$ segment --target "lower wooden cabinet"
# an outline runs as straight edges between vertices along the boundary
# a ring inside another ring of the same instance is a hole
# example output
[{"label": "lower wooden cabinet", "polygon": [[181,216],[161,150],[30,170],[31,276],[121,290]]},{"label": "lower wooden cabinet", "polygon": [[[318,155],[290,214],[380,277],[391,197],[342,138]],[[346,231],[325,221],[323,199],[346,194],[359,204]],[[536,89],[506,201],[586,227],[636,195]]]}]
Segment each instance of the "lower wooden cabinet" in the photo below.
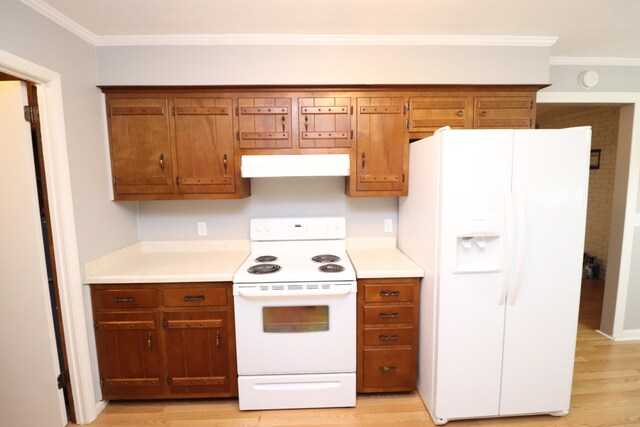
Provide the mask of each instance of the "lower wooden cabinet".
[{"label": "lower wooden cabinet", "polygon": [[358,279],[357,379],[357,392],[391,392],[412,391],[416,389],[418,338],[419,292],[419,278],[397,278],[393,279]]},{"label": "lower wooden cabinet", "polygon": [[208,283],[204,284],[149,284],[93,285],[91,289],[98,360],[103,398],[112,400],[123,399],[176,398],[197,397],[229,397],[237,395],[237,370],[236,366],[232,287],[232,283]]}]

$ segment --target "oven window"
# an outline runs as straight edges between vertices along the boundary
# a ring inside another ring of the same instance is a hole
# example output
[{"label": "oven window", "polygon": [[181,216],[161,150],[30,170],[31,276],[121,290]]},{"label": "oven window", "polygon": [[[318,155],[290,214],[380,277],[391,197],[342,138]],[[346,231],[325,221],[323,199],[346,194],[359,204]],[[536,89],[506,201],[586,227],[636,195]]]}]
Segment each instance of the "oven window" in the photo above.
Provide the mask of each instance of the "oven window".
[{"label": "oven window", "polygon": [[263,328],[264,332],[279,333],[297,333],[327,331],[329,330],[329,307],[325,305],[323,306],[297,306],[275,307],[263,307]]}]

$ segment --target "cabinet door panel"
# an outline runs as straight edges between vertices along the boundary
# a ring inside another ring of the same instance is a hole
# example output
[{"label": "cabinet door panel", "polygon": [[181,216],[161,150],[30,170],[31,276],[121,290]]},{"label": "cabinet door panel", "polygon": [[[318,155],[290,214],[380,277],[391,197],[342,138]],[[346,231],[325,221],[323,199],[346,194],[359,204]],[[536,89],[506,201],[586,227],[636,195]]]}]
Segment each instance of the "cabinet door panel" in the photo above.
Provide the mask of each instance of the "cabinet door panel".
[{"label": "cabinet door panel", "polygon": [[364,387],[372,391],[377,389],[390,391],[409,390],[415,389],[415,369],[413,365],[412,348],[384,349],[364,349]]},{"label": "cabinet door panel", "polygon": [[231,390],[230,377],[229,344],[230,338],[227,334],[227,316],[226,311],[204,310],[202,311],[168,311],[164,313],[166,325],[165,331],[167,352],[167,374],[170,394],[188,394],[192,395],[205,394],[227,393]]},{"label": "cabinet door panel", "polygon": [[404,98],[399,97],[391,98],[357,98],[357,148],[356,159],[357,191],[389,191],[401,193],[404,187],[405,165],[404,121]]},{"label": "cabinet door panel", "polygon": [[96,343],[103,397],[107,399],[112,398],[133,398],[146,395],[158,395],[163,391],[162,366],[162,346],[159,336],[157,312],[138,312],[100,312],[95,314],[96,330]]},{"label": "cabinet door panel", "polygon": [[204,193],[233,193],[235,189],[235,168],[233,131],[232,100],[228,98],[176,98],[174,102],[175,114],[175,131],[178,183],[178,191],[183,194]]},{"label": "cabinet door panel", "polygon": [[169,126],[168,103],[167,99],[121,98],[108,98],[107,103],[109,114],[109,142],[111,149],[111,164],[114,183],[114,193],[116,197],[120,194],[168,194],[173,192],[173,173],[171,169],[171,146],[169,138]]},{"label": "cabinet door panel", "polygon": [[458,97],[445,96],[441,97],[419,97],[410,99],[410,121],[409,132],[432,132],[444,126],[449,126],[452,128],[461,128],[470,127],[468,107],[469,99],[466,97]]},{"label": "cabinet door panel", "polygon": [[238,98],[238,137],[240,149],[292,149],[291,118],[291,98]]},{"label": "cabinet door panel", "polygon": [[533,128],[534,106],[534,100],[532,96],[495,96],[493,97],[476,97],[474,107],[474,128],[484,129],[485,128]]},{"label": "cabinet door panel", "polygon": [[351,99],[343,97],[325,97],[321,98],[301,98],[298,100],[299,104],[299,127],[300,131],[299,144],[300,148],[347,148],[351,146],[351,117],[350,113]]}]

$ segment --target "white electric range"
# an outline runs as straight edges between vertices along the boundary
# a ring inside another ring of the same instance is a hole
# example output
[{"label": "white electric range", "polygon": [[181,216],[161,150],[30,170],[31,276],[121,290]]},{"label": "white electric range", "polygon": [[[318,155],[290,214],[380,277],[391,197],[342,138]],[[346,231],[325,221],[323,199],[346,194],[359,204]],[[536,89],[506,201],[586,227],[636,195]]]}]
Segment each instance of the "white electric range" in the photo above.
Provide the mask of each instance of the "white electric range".
[{"label": "white electric range", "polygon": [[233,289],[234,296],[240,409],[265,409],[355,406],[356,334],[356,275],[345,250],[346,222],[342,217],[315,218],[251,219],[251,254],[235,274]]}]

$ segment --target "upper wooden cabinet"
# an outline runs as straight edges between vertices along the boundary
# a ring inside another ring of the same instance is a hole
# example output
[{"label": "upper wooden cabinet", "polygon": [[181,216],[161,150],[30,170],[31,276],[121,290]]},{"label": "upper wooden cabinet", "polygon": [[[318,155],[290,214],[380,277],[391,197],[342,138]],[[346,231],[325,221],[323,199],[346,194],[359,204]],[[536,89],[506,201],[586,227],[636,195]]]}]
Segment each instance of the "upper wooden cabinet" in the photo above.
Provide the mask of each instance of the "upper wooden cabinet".
[{"label": "upper wooden cabinet", "polygon": [[483,86],[479,85],[355,85],[350,87],[300,86],[139,87],[103,87],[107,101],[114,195],[116,200],[193,199],[240,198],[250,196],[250,180],[241,178],[241,155],[263,155],[348,154],[350,158],[350,173],[345,182],[345,193],[350,196],[402,196],[408,193],[409,141],[430,136],[437,129],[446,126],[462,129],[513,128],[534,128],[538,85]]},{"label": "upper wooden cabinet", "polygon": [[470,128],[472,123],[471,118],[470,99],[466,96],[432,96],[428,97],[414,97],[410,98],[410,111],[409,132],[433,132],[439,128],[446,126],[453,128]]},{"label": "upper wooden cabinet", "polygon": [[172,153],[169,129],[169,101],[165,98],[109,98],[107,105],[109,120],[109,135],[114,192],[116,197],[134,194],[157,195],[165,195],[173,193]]},{"label": "upper wooden cabinet", "polygon": [[482,129],[495,128],[533,128],[535,121],[535,100],[534,96],[526,95],[521,96],[476,96],[474,102],[474,128]]},{"label": "upper wooden cabinet", "polygon": [[299,111],[298,117],[299,139],[299,148],[350,148],[353,137],[353,133],[351,129],[351,99],[347,97],[320,97],[316,98],[302,98],[298,99]]},{"label": "upper wooden cabinet", "polygon": [[233,120],[233,99],[223,97],[219,98],[185,94],[174,97],[157,93],[152,95],[133,93],[106,96],[114,194],[116,200],[200,199],[205,198],[240,198],[250,195],[249,181],[240,179],[239,157],[235,151]]},{"label": "upper wooden cabinet", "polygon": [[233,111],[232,98],[175,98],[174,102],[175,120],[174,137],[176,146],[177,182],[178,192],[182,194],[235,193],[235,162],[233,132]]},{"label": "upper wooden cabinet", "polygon": [[407,190],[406,179],[408,160],[408,140],[404,137],[406,109],[404,97],[364,97],[357,99],[357,128],[356,151],[352,153],[351,164],[352,168],[348,191],[350,196],[363,196],[378,195],[382,196],[405,195]]},{"label": "upper wooden cabinet", "polygon": [[292,149],[291,118],[291,98],[267,97],[248,98],[240,97],[237,102],[238,128],[236,136],[241,149]]}]

